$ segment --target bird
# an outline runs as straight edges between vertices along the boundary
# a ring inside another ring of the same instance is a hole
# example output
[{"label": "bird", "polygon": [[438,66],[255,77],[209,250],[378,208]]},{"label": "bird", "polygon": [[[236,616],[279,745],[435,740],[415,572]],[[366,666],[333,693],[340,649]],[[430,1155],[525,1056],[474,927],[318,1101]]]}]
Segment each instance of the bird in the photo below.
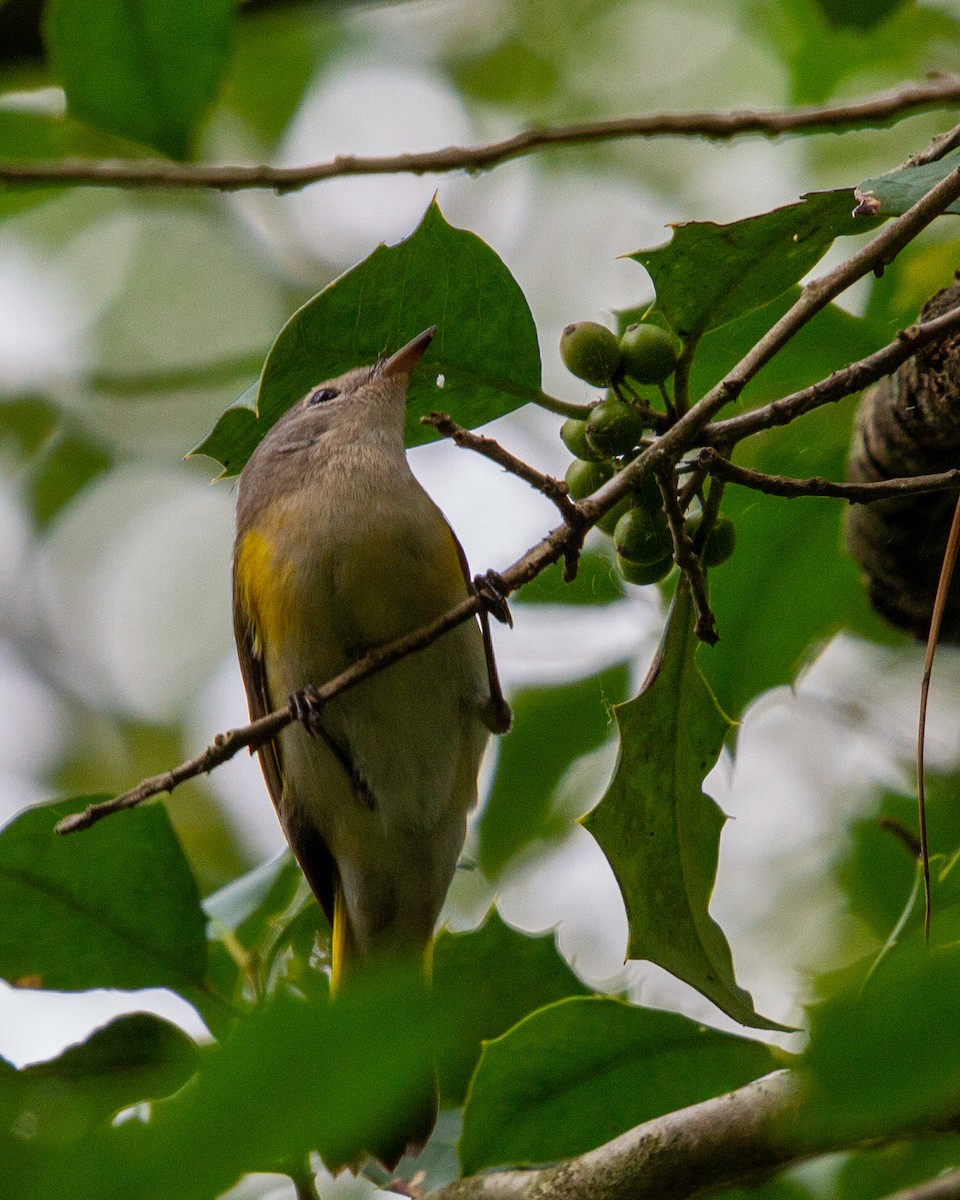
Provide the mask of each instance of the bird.
[{"label": "bird", "polygon": [[[464,552],[443,514],[412,474],[403,444],[408,381],[436,333],[430,328],[387,357],[315,386],[274,424],[255,449],[239,477],[233,562],[233,607],[235,639],[251,720],[289,704],[297,720],[258,750],[263,776],[289,845],[332,927],[330,994],[336,999],[354,975],[379,962],[415,959],[429,979],[434,929],[464,843],[468,813],[477,801],[477,773],[490,734],[507,732],[512,716],[500,685],[486,621],[474,617],[320,706],[313,691],[374,648],[411,632],[454,607],[474,591]],[[420,1145],[437,1115],[434,1096],[432,1113],[421,1113],[408,1141]]]}]

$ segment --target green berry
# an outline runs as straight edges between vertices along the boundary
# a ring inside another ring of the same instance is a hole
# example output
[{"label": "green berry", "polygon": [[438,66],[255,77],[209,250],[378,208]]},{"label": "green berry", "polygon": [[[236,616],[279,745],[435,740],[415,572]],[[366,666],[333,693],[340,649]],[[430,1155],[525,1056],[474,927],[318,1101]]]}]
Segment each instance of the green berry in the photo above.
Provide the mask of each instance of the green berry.
[{"label": "green berry", "polygon": [[583,499],[595,491],[613,475],[613,467],[606,463],[596,462],[588,462],[575,459],[567,469],[565,477],[570,496],[575,500]]},{"label": "green berry", "polygon": [[568,450],[578,459],[586,461],[600,461],[605,457],[592,448],[586,438],[586,421],[570,418],[563,423],[560,432],[561,438]]},{"label": "green berry", "polygon": [[[726,562],[733,554],[736,542],[736,530],[733,520],[720,514],[716,519],[701,553],[703,564],[708,567],[719,566]],[[700,523],[700,518],[693,518],[687,521],[687,532],[692,539],[696,534]]]},{"label": "green berry", "polygon": [[641,418],[633,406],[615,397],[611,397],[596,405],[586,423],[585,435],[588,443],[596,453],[608,458],[628,453],[634,448],[642,430]]},{"label": "green berry", "polygon": [[669,555],[659,561],[648,564],[634,563],[617,555],[616,562],[618,568],[625,581],[641,586],[656,583],[663,579],[669,572],[673,565],[673,558]]},{"label": "green berry", "polygon": [[612,536],[621,518],[629,511],[631,504],[631,499],[628,496],[620,501],[597,521],[597,528]]},{"label": "green berry", "polygon": [[616,335],[606,327],[590,320],[566,325],[560,340],[560,353],[562,361],[572,374],[594,386],[605,387],[616,377],[620,366],[620,347]]},{"label": "green berry", "polygon": [[614,529],[614,541],[617,555],[634,564],[649,564],[661,561],[672,552],[672,541],[665,516],[660,509],[638,506],[630,509],[621,518]]},{"label": "green berry", "polygon": [[733,554],[736,542],[736,529],[732,520],[728,517],[721,515],[716,520],[705,545],[703,555],[703,563],[709,567],[719,566],[728,560]]},{"label": "green berry", "polygon": [[677,363],[678,355],[674,339],[667,331],[654,324],[630,324],[620,339],[620,349],[623,371],[638,382],[645,384],[658,384],[667,379],[673,372]]}]

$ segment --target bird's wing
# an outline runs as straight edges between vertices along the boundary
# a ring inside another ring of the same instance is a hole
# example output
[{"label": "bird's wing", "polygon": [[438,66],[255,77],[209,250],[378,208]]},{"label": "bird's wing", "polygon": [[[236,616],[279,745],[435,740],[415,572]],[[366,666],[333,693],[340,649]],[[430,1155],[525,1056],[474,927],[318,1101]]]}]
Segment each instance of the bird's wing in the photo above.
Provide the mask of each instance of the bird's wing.
[{"label": "bird's wing", "polygon": [[[334,860],[324,840],[315,829],[302,826],[295,830],[287,828],[281,805],[284,785],[281,750],[278,737],[274,737],[257,751],[267,788],[291,847],[329,922],[333,924],[337,872]],[[262,644],[254,627],[253,619],[239,595],[235,577],[233,610],[235,642],[251,720],[256,720],[273,709],[264,657],[258,648]]]}]

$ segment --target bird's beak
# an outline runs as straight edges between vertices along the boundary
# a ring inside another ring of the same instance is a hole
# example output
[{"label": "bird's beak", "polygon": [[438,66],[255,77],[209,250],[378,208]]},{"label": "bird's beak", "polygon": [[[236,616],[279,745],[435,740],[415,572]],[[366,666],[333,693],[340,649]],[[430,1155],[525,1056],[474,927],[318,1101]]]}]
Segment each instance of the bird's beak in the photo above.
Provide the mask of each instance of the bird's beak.
[{"label": "bird's beak", "polygon": [[404,346],[383,363],[380,372],[381,376],[401,379],[405,382],[409,379],[434,337],[437,331],[435,326],[424,331]]}]

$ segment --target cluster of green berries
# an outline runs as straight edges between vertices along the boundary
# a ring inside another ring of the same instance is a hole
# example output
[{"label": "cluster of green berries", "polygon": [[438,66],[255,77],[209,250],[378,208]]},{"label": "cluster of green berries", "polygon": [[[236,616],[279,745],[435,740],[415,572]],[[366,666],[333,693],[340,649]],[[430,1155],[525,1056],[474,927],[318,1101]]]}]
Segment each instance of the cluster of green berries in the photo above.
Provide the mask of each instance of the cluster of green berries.
[{"label": "cluster of green berries", "polygon": [[[587,420],[567,419],[561,429],[561,438],[575,457],[565,475],[571,497],[577,501],[591,494],[634,457],[645,426],[642,415],[616,385],[627,377],[640,384],[663,384],[674,371],[678,357],[674,338],[665,330],[653,324],[630,324],[619,340],[611,330],[595,322],[585,321],[566,326],[560,341],[560,356],[572,374],[594,386],[612,388],[608,397],[594,405]],[[662,580],[673,567],[673,545],[657,482],[649,476],[633,494],[623,499],[599,520],[598,527],[614,537],[617,567],[626,581],[643,585]],[[718,517],[701,553],[706,566],[717,565],[731,555],[736,532],[728,518]],[[690,518],[687,532],[695,538],[698,519]]]}]

